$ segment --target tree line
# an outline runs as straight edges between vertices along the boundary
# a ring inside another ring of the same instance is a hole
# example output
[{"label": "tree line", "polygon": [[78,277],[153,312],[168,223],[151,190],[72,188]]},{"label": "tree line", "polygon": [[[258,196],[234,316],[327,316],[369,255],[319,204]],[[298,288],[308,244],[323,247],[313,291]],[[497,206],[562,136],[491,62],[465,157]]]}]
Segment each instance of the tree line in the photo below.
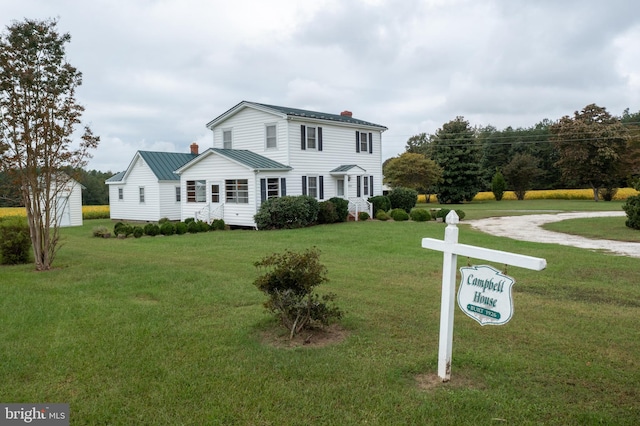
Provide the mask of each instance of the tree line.
[{"label": "tree line", "polygon": [[391,187],[408,187],[425,194],[436,194],[439,202],[444,204],[470,201],[479,191],[490,191],[496,177],[505,178],[506,189],[514,191],[520,200],[529,189],[592,188],[595,202],[601,199],[610,200],[619,187],[632,186],[632,181],[640,176],[640,112],[630,113],[628,108],[620,117],[613,116],[603,107],[591,103],[571,116],[565,116],[555,122],[546,119],[531,127],[515,129],[511,127],[499,130],[493,126],[473,127],[461,116],[446,123],[433,134],[422,133],[409,137],[403,154],[386,160],[383,165],[384,182]]},{"label": "tree line", "polygon": [[[78,169],[76,170],[68,170],[67,174],[83,185],[82,200],[82,205],[109,205],[108,187],[104,182],[115,174],[111,172],[102,172],[95,170],[88,170]],[[19,187],[9,173],[4,172],[0,172],[0,207],[21,207],[25,205]]]}]

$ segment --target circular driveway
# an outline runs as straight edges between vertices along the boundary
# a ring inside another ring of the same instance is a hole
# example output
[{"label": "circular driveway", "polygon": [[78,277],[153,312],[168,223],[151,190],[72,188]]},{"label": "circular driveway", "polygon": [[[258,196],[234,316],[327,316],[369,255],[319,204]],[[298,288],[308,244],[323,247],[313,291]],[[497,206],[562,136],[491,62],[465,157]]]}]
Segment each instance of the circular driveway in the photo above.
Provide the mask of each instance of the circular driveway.
[{"label": "circular driveway", "polygon": [[[621,255],[640,258],[640,243],[625,242],[593,239],[546,230],[541,228],[542,224],[570,219],[594,217],[626,216],[625,212],[606,211],[608,212],[581,212],[550,214],[539,214],[516,216],[495,217],[462,222],[478,230],[494,235],[525,241],[557,244],[595,250],[602,250]],[[630,228],[629,232],[633,232]]]}]

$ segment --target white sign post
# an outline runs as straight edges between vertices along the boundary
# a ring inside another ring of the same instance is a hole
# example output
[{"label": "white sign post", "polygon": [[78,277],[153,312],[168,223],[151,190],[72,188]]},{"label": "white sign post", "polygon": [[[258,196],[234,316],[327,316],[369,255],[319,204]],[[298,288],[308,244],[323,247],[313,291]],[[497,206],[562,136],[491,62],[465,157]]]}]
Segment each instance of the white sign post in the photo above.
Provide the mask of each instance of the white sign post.
[{"label": "white sign post", "polygon": [[450,380],[451,370],[454,312],[457,262],[457,256],[459,255],[540,271],[546,267],[546,260],[502,251],[467,245],[458,243],[459,230],[457,226],[459,219],[458,215],[453,210],[447,215],[444,241],[430,238],[422,238],[422,247],[443,252],[443,269],[440,326],[438,365],[438,375],[444,383]]}]

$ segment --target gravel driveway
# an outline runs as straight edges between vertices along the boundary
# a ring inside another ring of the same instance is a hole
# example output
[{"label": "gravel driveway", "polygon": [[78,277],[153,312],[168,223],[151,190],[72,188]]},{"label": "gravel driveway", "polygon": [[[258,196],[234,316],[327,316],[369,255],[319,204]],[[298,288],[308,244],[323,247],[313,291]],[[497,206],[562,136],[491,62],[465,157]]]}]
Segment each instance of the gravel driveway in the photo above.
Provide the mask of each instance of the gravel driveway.
[{"label": "gravel driveway", "polygon": [[552,222],[578,218],[614,216],[625,216],[625,212],[609,212],[584,212],[549,214],[539,214],[516,216],[496,217],[462,222],[478,230],[494,235],[525,241],[559,244],[594,250],[602,250],[621,255],[640,258],[640,243],[625,242],[606,240],[591,239],[542,229],[541,225]]}]

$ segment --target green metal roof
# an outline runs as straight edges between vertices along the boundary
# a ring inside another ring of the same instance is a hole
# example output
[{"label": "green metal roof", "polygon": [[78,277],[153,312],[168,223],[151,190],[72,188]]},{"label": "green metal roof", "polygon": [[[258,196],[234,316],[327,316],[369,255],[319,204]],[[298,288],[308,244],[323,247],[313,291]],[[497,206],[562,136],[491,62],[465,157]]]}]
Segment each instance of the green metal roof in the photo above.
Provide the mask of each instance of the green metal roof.
[{"label": "green metal roof", "polygon": [[289,117],[295,117],[305,119],[323,120],[359,126],[374,127],[384,131],[387,127],[351,117],[338,114],[333,114],[287,107],[278,106],[246,101],[242,101],[205,125],[209,128],[224,120],[246,106],[270,110],[278,114],[283,114]]},{"label": "green metal roof", "polygon": [[360,167],[356,165],[342,165],[330,171],[330,173],[333,173],[346,172],[350,170],[355,167]]},{"label": "green metal roof", "polygon": [[288,116],[325,120],[346,123],[367,126],[371,126],[386,129],[386,127],[381,125],[338,114],[325,113],[288,107],[277,106],[252,102],[246,102],[249,104],[257,105],[275,110]]},{"label": "green metal roof", "polygon": [[158,179],[160,181],[180,181],[180,176],[173,172],[197,156],[196,154],[186,153],[158,152],[146,151],[137,151]]},{"label": "green metal roof", "polygon": [[209,148],[214,152],[251,168],[257,170],[291,170],[291,166],[284,165],[278,162],[248,150],[225,149],[217,148]]},{"label": "green metal roof", "polygon": [[123,171],[118,173],[106,180],[106,183],[115,182],[120,182],[124,178],[125,172]]}]

